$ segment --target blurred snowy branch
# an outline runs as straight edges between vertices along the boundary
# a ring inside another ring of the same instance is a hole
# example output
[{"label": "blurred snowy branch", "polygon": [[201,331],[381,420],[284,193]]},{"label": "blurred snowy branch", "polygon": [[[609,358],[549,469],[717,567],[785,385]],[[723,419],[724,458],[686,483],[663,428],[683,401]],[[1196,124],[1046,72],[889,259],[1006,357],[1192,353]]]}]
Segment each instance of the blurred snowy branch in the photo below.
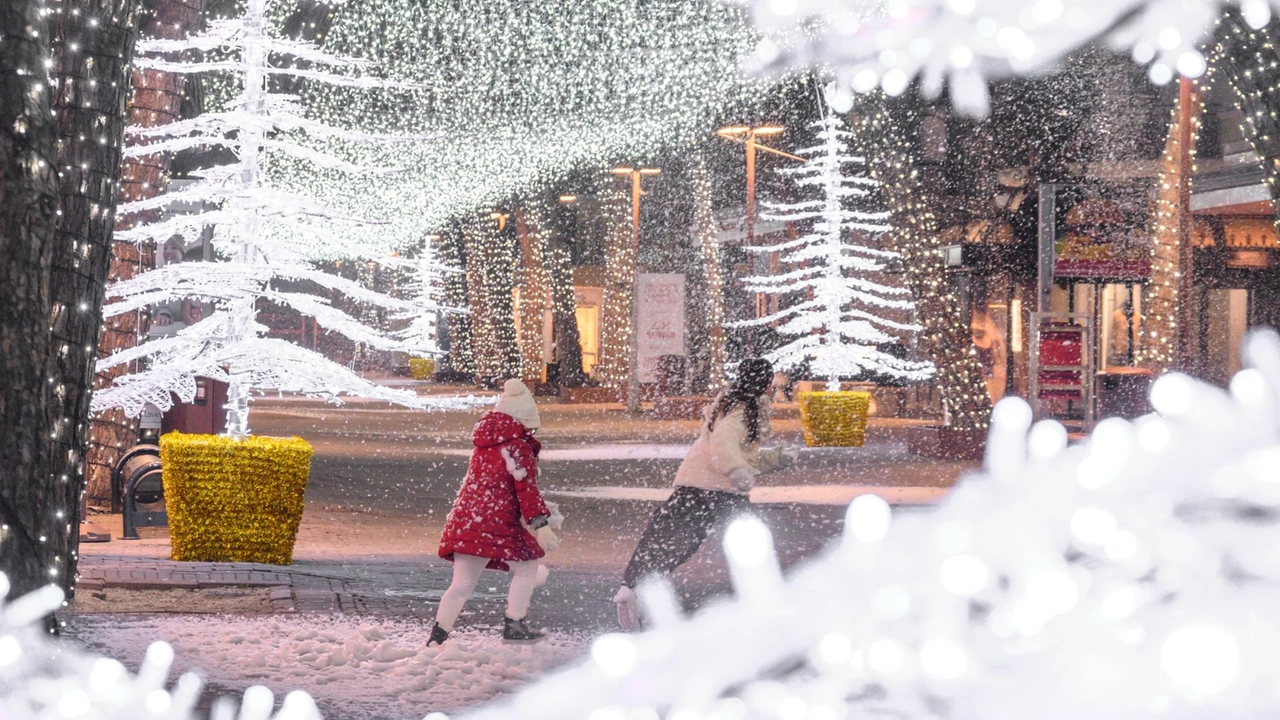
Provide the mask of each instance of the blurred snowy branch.
[{"label": "blurred snowy branch", "polygon": [[[194,673],[183,674],[172,687],[167,687],[174,651],[166,642],[156,641],[149,648],[136,676],[117,661],[86,654],[64,643],[53,642],[43,630],[42,619],[61,606],[64,598],[61,588],[51,585],[6,603],[9,583],[0,572],[0,718],[7,720],[184,720],[197,717],[195,709],[204,682]],[[215,701],[209,717],[215,720],[320,720],[321,716],[310,695],[300,690],[287,693],[279,710],[273,714],[274,694],[261,685],[246,689],[238,711],[234,700],[225,696]]]},{"label": "blurred snowy branch", "polygon": [[959,111],[979,117],[988,113],[987,80],[1046,71],[1071,50],[1096,42],[1130,54],[1137,63],[1149,64],[1149,76],[1157,85],[1169,82],[1177,73],[1196,78],[1205,72],[1206,62],[1200,50],[1223,6],[1238,6],[1247,22],[1256,29],[1266,24],[1279,0],[927,0],[751,0],[752,17],[764,37],[746,61],[758,73],[811,65],[833,68],[836,78],[828,92],[829,102],[840,112],[852,107],[854,94],[880,88],[890,95],[899,95],[918,77],[923,95],[936,98],[946,84],[953,104]]},{"label": "blurred snowy branch", "polygon": [[843,538],[818,558],[783,578],[766,528],[755,519],[740,519],[726,533],[725,546],[737,595],[685,619],[669,584],[641,587],[651,629],[640,635],[604,635],[594,643],[592,658],[492,707],[465,716],[473,720],[525,717],[583,718],[587,720],[737,718],[1038,718],[1043,719],[1264,718],[1280,713],[1280,669],[1274,661],[1280,631],[1280,390],[1280,338],[1269,330],[1253,334],[1246,343],[1247,369],[1235,375],[1229,393],[1178,374],[1163,376],[1152,389],[1156,413],[1136,420],[1105,419],[1085,442],[1069,447],[1066,430],[1054,421],[1036,422],[1024,401],[1009,398],[995,408],[984,472],[963,480],[937,512],[897,516],[873,494],[859,497],[848,508]]}]

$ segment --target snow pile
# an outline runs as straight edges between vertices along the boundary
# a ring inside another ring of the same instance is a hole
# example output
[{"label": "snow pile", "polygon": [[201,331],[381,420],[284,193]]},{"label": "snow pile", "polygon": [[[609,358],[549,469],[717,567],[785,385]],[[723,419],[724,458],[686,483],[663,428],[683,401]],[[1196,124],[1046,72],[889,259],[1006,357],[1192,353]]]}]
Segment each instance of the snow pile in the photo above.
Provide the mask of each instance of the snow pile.
[{"label": "snow pile", "polygon": [[428,621],[404,618],[328,616],[255,617],[172,615],[140,617],[77,616],[70,622],[67,634],[88,649],[113,656],[132,668],[144,658],[146,638],[163,637],[173,646],[175,668],[198,671],[213,686],[236,687],[247,681],[258,682],[278,692],[300,687],[315,698],[325,716],[345,720],[361,718],[388,718],[418,720],[431,711],[448,711],[476,705],[513,691],[520,686],[584,654],[587,640],[554,633],[536,645],[503,644],[499,629],[459,630],[446,645],[426,649],[431,625]]},{"label": "snow pile", "polygon": [[[9,589],[7,578],[0,572],[0,718],[7,720],[33,720],[37,718],[58,718],[62,720],[183,720],[190,717],[204,683],[196,673],[184,673],[170,690],[165,688],[174,655],[173,647],[161,640],[142,647],[153,634],[136,638],[139,672],[133,676],[116,660],[89,656],[63,643],[54,643],[41,631],[42,618],[62,605],[63,592],[51,585],[6,604],[3,600]],[[274,694],[263,686],[247,688],[238,712],[241,720],[321,720],[313,700],[303,691],[288,692],[279,710],[273,716]],[[236,703],[227,697],[213,704],[212,717],[216,720],[230,720],[236,716]]]},{"label": "snow pile", "polygon": [[879,88],[891,95],[902,94],[913,80],[919,78],[922,92],[932,99],[947,85],[952,104],[961,112],[983,117],[989,108],[985,80],[1015,74],[1024,75],[1042,71],[1076,48],[1099,41],[1117,50],[1130,53],[1136,62],[1147,65],[1151,82],[1166,84],[1178,73],[1194,78],[1204,74],[1207,64],[1200,50],[1223,6],[1237,6],[1251,27],[1260,28],[1268,23],[1277,0],[961,0],[893,0],[872,4],[862,0],[737,0],[752,6],[754,23],[765,35],[747,62],[757,69],[776,69],[815,64],[835,69],[837,79],[828,92],[832,105],[842,112],[852,107],[854,94]]},{"label": "snow pile", "polygon": [[1280,714],[1280,667],[1274,661],[1280,641],[1280,385],[1280,339],[1271,330],[1248,339],[1245,369],[1232,380],[1230,393],[1177,374],[1163,376],[1152,389],[1158,415],[1102,421],[1087,441],[1068,448],[1066,431],[1053,420],[1035,423],[1023,400],[1006,399],[994,411],[985,471],[961,484],[936,513],[893,516],[886,502],[869,494],[850,503],[843,538],[819,558],[783,579],[767,529],[756,520],[738,520],[726,533],[725,544],[737,596],[685,619],[668,584],[641,586],[652,629],[641,635],[605,635],[594,642],[590,658],[494,707],[468,715],[475,720],[521,717],[612,719],[801,718],[812,720],[857,717],[1014,719],[1263,718]]}]

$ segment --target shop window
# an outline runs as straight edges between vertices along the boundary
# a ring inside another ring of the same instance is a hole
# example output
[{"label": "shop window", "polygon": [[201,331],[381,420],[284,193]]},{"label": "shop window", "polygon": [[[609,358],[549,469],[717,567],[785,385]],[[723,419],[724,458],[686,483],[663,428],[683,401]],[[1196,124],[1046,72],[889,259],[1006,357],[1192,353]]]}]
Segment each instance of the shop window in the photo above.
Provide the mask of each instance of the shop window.
[{"label": "shop window", "polygon": [[583,371],[589,374],[597,363],[599,358],[599,306],[578,306],[575,311],[581,347]]},{"label": "shop window", "polygon": [[1137,364],[1136,359],[1141,356],[1139,345],[1142,337],[1142,296],[1140,284],[1114,283],[1101,286],[1101,310],[1098,322],[1101,329],[1100,340],[1102,350],[1100,359],[1102,370],[1112,367],[1132,367]]},{"label": "shop window", "polygon": [[1009,320],[1009,304],[1008,279],[1002,277],[984,278],[974,283],[970,320],[972,337],[983,372],[988,394],[994,403],[1005,395],[1009,377],[1009,351],[1008,342]]}]

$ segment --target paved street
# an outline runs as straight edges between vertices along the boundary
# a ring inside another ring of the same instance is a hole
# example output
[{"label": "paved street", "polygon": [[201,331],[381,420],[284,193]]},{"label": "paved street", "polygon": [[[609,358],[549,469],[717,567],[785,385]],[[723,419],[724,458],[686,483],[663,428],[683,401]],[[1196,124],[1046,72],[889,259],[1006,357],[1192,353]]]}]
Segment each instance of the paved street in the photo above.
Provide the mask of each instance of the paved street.
[{"label": "paved street", "polygon": [[[448,564],[435,557],[436,540],[468,461],[470,428],[477,413],[419,413],[359,402],[337,408],[309,401],[265,399],[254,404],[254,431],[264,435],[299,435],[313,444],[316,452],[293,566],[242,569],[267,575],[292,588],[293,609],[304,612],[334,610],[429,615],[449,576]],[[545,404],[539,437],[544,443],[542,488],[548,498],[559,503],[566,519],[561,548],[547,560],[554,577],[538,598],[537,609],[549,626],[592,628],[609,623],[612,589],[650,513],[667,491],[684,449],[697,432],[697,421],[636,420],[610,407]],[[936,499],[967,465],[924,461],[905,454],[904,421],[872,420],[867,447],[859,449],[805,449],[796,467],[763,478],[753,497],[757,511],[773,532],[780,557],[786,567],[819,550],[840,531],[844,505],[855,494],[872,489],[907,508]],[[217,568],[168,561],[168,542],[164,529],[144,529],[142,541],[120,541],[119,516],[95,516],[98,524],[116,523],[111,543],[83,546],[82,575],[124,585],[145,567],[149,578],[170,577],[177,587],[189,582],[222,583]],[[716,537],[678,575],[678,584],[692,605],[710,593],[729,590]],[[795,411],[783,406],[774,422],[778,442],[801,442]],[[506,578],[497,572],[481,589],[494,597],[494,613]]]},{"label": "paved street", "polygon": [[[80,592],[95,592],[111,612],[130,613],[128,591],[176,589],[213,593],[234,588],[264,588],[270,592],[270,610],[280,616],[398,618],[427,628],[451,574],[450,564],[436,557],[436,540],[470,456],[470,429],[478,413],[423,414],[362,402],[338,408],[289,399],[256,402],[252,420],[255,434],[302,436],[316,448],[293,565],[278,566],[243,563],[181,563],[170,561],[167,528],[143,528],[141,540],[121,541],[120,515],[92,515],[93,526],[111,531],[112,542],[81,545]],[[566,515],[561,547],[546,560],[552,572],[548,584],[536,593],[529,618],[561,637],[587,637],[617,629],[612,598],[622,570],[652,510],[664,498],[685,448],[697,433],[698,422],[635,419],[612,407],[544,405],[542,490]],[[803,449],[796,467],[763,478],[752,496],[755,511],[772,530],[784,568],[816,553],[841,531],[844,507],[857,494],[876,491],[904,512],[924,512],[969,465],[926,461],[907,454],[904,437],[907,421],[873,420],[865,449]],[[676,586],[689,610],[731,589],[717,535],[676,575]],[[486,572],[458,627],[489,633],[502,622],[507,574]],[[802,442],[794,408],[781,407],[774,422],[778,442]],[[170,613],[202,612],[187,596]],[[73,635],[102,625],[86,616],[79,630],[72,612]]]}]

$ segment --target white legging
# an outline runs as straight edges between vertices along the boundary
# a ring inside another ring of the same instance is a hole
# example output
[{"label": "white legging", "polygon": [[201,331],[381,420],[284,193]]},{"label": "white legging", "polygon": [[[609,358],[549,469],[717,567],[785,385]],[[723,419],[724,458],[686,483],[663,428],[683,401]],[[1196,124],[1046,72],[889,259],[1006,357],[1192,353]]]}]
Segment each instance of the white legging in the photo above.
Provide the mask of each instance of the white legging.
[{"label": "white legging", "polygon": [[[441,598],[436,617],[437,624],[447,631],[451,632],[463,606],[474,590],[483,570],[490,561],[486,558],[462,554],[454,554],[452,583]],[[538,563],[534,561],[506,561],[512,572],[506,612],[507,617],[516,620],[524,618],[527,613],[533,592],[537,584]]]}]

